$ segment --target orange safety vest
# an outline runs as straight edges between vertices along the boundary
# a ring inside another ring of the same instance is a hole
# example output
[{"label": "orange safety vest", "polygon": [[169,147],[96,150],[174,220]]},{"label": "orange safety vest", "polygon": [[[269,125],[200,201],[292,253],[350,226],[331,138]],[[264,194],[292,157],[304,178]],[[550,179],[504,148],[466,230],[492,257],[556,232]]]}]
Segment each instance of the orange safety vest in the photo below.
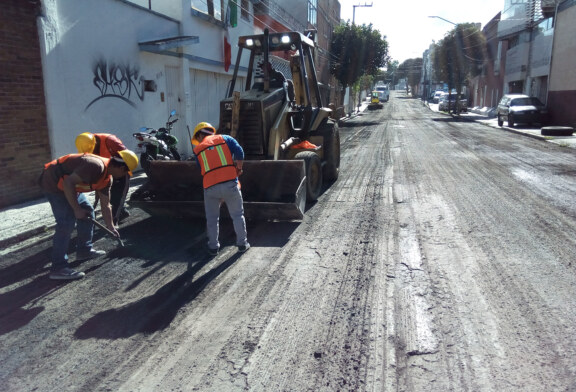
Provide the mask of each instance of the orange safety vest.
[{"label": "orange safety vest", "polygon": [[[53,165],[58,165],[60,169],[56,171],[59,178],[58,185],[58,189],[64,191],[63,183],[65,178],[70,175],[62,172],[64,171],[61,168],[62,163],[66,161],[69,157],[75,157],[83,155],[90,155],[95,156],[103,161],[106,168],[107,169],[110,159],[101,157],[93,154],[70,154],[65,156],[58,158],[50,162],[45,164],[45,169]],[[108,174],[106,169],[96,183],[91,184],[81,183],[76,185],[76,192],[90,192],[94,190],[100,190],[105,188],[109,186],[111,179],[111,175]]]},{"label": "orange safety vest", "polygon": [[203,177],[203,187],[208,188],[219,183],[237,179],[237,171],[233,161],[232,154],[225,141],[222,135],[214,135],[205,137],[203,141],[193,149],[198,159]]},{"label": "orange safety vest", "polygon": [[[93,154],[106,158],[110,158],[115,155],[120,151],[127,149],[120,140],[114,135],[106,133],[95,133],[93,137],[97,138],[97,142]],[[109,146],[107,142],[109,138],[111,139],[113,144]]]}]

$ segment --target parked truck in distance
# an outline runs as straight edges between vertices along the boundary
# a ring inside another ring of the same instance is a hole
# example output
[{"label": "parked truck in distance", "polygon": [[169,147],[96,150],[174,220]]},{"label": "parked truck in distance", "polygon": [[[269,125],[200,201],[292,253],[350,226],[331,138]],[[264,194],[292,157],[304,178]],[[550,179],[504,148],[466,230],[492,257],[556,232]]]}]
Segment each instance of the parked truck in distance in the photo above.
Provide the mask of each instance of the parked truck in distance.
[{"label": "parked truck in distance", "polygon": [[379,98],[381,102],[388,102],[389,98],[389,89],[388,85],[383,84],[379,84],[375,86],[374,90],[378,92]]}]

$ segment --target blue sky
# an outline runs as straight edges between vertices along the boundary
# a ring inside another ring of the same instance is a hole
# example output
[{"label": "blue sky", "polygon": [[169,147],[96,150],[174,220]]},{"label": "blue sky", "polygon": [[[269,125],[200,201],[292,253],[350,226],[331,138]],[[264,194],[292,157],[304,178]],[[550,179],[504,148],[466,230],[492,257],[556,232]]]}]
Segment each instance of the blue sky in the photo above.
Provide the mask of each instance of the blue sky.
[{"label": "blue sky", "polygon": [[[402,63],[405,59],[420,57],[433,41],[438,41],[455,26],[439,18],[429,18],[429,16],[438,16],[454,23],[480,23],[482,29],[504,6],[505,0],[362,0],[339,0],[341,5],[341,19],[352,21],[354,9],[356,24],[371,24],[385,36],[389,44],[389,53],[393,59]],[[355,5],[362,5],[359,7],[352,7]]]}]

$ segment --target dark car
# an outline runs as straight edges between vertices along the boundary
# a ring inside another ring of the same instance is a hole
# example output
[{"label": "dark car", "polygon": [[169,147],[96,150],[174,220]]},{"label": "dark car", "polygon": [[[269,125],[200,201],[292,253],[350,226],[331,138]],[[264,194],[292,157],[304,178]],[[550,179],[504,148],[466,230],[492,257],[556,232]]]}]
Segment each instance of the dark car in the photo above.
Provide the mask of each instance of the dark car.
[{"label": "dark car", "polygon": [[[457,94],[453,93],[450,96],[448,93],[444,93],[439,99],[439,103],[438,110],[441,111],[454,111],[456,104],[456,100]],[[460,112],[467,112],[468,107],[467,106],[467,99],[461,96],[459,108]]]},{"label": "dark car", "polygon": [[547,122],[548,113],[544,104],[537,98],[519,94],[509,94],[503,96],[497,107],[497,117],[498,125],[502,126],[506,120],[509,127],[513,127],[517,123],[523,123],[531,125],[535,123],[543,125]]}]

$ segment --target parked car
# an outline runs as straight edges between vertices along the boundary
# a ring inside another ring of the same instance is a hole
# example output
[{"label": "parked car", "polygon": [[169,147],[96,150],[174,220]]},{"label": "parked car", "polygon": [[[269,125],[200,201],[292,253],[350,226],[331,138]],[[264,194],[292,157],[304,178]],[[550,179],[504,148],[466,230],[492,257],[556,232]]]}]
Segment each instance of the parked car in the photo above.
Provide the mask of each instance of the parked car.
[{"label": "parked car", "polygon": [[433,103],[439,103],[439,100],[442,95],[443,97],[444,91],[440,90],[438,90],[434,92],[431,99]]},{"label": "parked car", "polygon": [[503,127],[504,121],[507,121],[509,127],[513,127],[517,123],[525,123],[531,125],[535,123],[540,124],[541,126],[545,124],[548,118],[548,112],[545,106],[538,98],[520,94],[508,94],[503,96],[498,105],[497,110],[497,117],[498,125]]},{"label": "parked car", "polygon": [[[457,96],[454,92],[450,97],[448,93],[444,93],[439,99],[439,104],[438,111],[450,111],[455,107],[456,103],[456,98]],[[467,112],[467,99],[461,97],[460,101],[460,112]]]}]

